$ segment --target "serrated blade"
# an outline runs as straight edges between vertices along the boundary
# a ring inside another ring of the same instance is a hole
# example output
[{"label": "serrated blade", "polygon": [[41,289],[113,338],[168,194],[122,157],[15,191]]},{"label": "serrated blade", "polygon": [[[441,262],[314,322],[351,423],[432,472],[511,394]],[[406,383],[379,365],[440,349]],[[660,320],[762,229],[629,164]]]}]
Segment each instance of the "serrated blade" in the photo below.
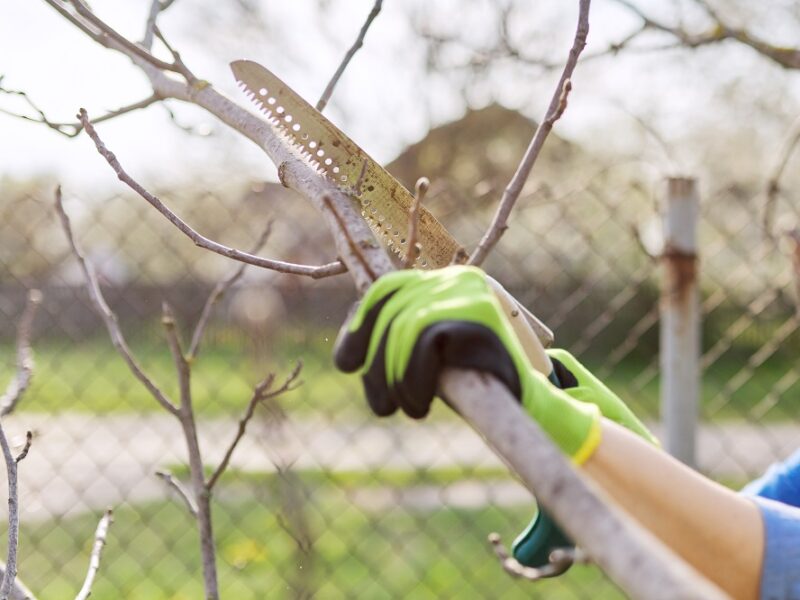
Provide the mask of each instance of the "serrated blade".
[{"label": "serrated blade", "polygon": [[[318,111],[267,69],[254,61],[238,60],[230,64],[237,81],[267,117],[270,124],[288,139],[293,146],[327,179],[361,203],[362,214],[378,237],[390,250],[399,255],[406,254],[409,213],[414,197],[387,171]],[[418,238],[420,249],[415,265],[424,268],[437,268],[450,264],[457,255],[463,255],[464,250],[436,218],[424,207],[420,207]]]}]

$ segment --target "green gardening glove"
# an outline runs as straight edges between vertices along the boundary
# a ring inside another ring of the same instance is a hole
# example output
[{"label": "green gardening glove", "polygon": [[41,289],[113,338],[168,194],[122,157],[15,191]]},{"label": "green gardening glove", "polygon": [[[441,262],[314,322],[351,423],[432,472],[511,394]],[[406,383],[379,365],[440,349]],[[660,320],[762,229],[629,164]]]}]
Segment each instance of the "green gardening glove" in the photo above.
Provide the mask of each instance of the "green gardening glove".
[{"label": "green gardening glove", "polygon": [[595,405],[599,408],[602,416],[628,429],[654,445],[659,446],[660,444],[656,437],[651,433],[622,400],[566,350],[560,349],[549,349],[545,350],[554,365],[554,371],[558,378],[560,387],[572,398],[578,401]]},{"label": "green gardening glove", "polygon": [[406,270],[387,274],[372,285],[339,335],[334,352],[336,366],[345,372],[360,371],[369,405],[378,416],[390,415],[399,408],[413,418],[426,417],[435,394],[440,373],[448,367],[482,370],[494,376],[502,382],[559,447],[576,463],[582,463],[590,456],[600,441],[601,410],[592,402],[577,400],[555,386],[546,377],[532,368],[520,343],[482,271],[474,267],[453,266],[442,269],[429,271]]},{"label": "green gardening glove", "polygon": [[[566,350],[552,349],[546,351],[553,365],[553,370],[549,379],[573,398],[579,401],[595,404],[604,416],[625,427],[655,445],[659,445],[658,441],[624,403],[608,388],[571,355]],[[550,554],[555,548],[574,545],[571,541],[558,527],[548,514],[540,508],[534,516],[527,528],[517,537],[512,545],[512,554],[517,561],[524,565],[532,567],[540,567],[548,563]]]}]

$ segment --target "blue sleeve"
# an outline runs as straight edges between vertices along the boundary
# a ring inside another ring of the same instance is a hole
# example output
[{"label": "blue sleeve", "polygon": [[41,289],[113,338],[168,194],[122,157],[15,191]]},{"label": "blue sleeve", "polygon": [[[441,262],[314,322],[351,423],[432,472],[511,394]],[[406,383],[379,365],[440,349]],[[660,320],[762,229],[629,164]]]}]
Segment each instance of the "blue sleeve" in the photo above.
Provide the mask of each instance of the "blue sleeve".
[{"label": "blue sleeve", "polygon": [[760,510],[764,526],[765,544],[760,586],[760,600],[800,600],[800,509],[765,498],[754,496],[753,500]]},{"label": "blue sleeve", "polygon": [[800,449],[784,461],[772,465],[765,474],[745,487],[742,493],[753,498],[760,511],[764,528],[765,544],[760,587],[760,600],[800,600],[800,507]]},{"label": "blue sleeve", "polygon": [[747,495],[763,497],[796,507],[800,507],[800,449],[783,462],[772,465],[763,476],[747,485],[741,492]]}]

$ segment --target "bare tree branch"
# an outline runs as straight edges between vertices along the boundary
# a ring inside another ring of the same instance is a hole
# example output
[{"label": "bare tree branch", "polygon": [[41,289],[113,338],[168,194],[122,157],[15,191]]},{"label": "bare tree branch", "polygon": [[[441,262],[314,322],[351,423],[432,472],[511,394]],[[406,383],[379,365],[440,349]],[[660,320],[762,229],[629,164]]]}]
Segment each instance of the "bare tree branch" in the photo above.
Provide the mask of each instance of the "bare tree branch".
[{"label": "bare tree branch", "polygon": [[369,261],[364,252],[364,246],[358,243],[353,237],[351,233],[351,229],[344,217],[340,214],[332,196],[326,193],[322,197],[322,203],[332,217],[338,232],[346,241],[352,254],[359,262],[362,268],[369,278],[370,283],[375,281],[380,275],[374,271]]},{"label": "bare tree branch", "polygon": [[164,471],[158,471],[154,474],[161,479],[169,486],[173,488],[184,503],[192,517],[197,518],[198,514],[197,506],[190,493],[170,472]]},{"label": "bare tree branch", "polygon": [[145,48],[130,41],[94,14],[90,8],[81,0],[68,0],[79,14],[85,21],[98,29],[101,36],[106,36],[124,48],[130,53],[143,59],[160,69],[177,73],[183,76],[189,84],[195,84],[197,79],[179,59],[170,64],[154,56]]},{"label": "bare tree branch", "polygon": [[[196,358],[209,320],[214,307],[224,295],[242,276],[248,264],[243,262],[231,276],[224,280],[217,283],[204,304],[202,311],[194,330],[186,359],[191,363]],[[258,252],[264,245],[271,232],[272,222],[270,221],[253,247],[250,252],[253,253]]]},{"label": "bare tree branch", "polygon": [[174,312],[168,302],[164,301],[162,304],[162,317],[161,322],[165,332],[169,349],[174,362],[179,384],[180,413],[191,407],[190,402],[186,399],[190,399],[190,366],[184,354],[175,322]]},{"label": "bare tree branch", "polygon": [[246,428],[253,415],[258,404],[269,398],[273,398],[296,388],[295,382],[302,368],[302,363],[298,362],[292,372],[278,389],[270,391],[275,375],[271,374],[256,386],[253,394],[246,408],[244,416],[239,421],[237,430],[222,460],[206,483],[207,490],[212,490],[228,466],[236,448],[246,432]]},{"label": "bare tree branch", "polygon": [[316,109],[321,112],[324,110],[339,80],[343,74],[349,63],[357,52],[363,46],[364,38],[372,23],[381,11],[383,0],[376,0],[362,27],[354,44],[348,51],[321,96],[316,105]]},{"label": "bare tree branch", "polygon": [[430,185],[428,178],[422,177],[417,180],[415,187],[415,195],[414,200],[409,212],[409,221],[406,242],[407,242],[406,253],[403,259],[402,264],[403,268],[412,268],[419,254],[419,248],[417,244],[417,239],[419,219],[419,208],[425,197]]},{"label": "bare tree branch", "polygon": [[171,414],[176,415],[178,408],[144,372],[138,362],[132,354],[118,323],[117,318],[107,304],[101,290],[93,267],[85,257],[75,241],[69,218],[66,213],[63,206],[61,189],[59,185],[55,192],[55,207],[73,254],[77,258],[86,282],[86,287],[95,310],[103,320],[112,342],[134,376],[139,380],[158,403]]},{"label": "bare tree branch", "polygon": [[145,26],[145,32],[141,44],[146,50],[150,50],[152,47],[157,18],[162,8],[162,4],[161,0],[152,0]]},{"label": "bare tree branch", "polygon": [[26,440],[22,450],[20,452],[14,459],[16,463],[21,462],[28,454],[31,447],[33,438],[33,433],[30,431],[26,431]]},{"label": "bare tree branch", "polygon": [[32,433],[28,430],[23,448],[16,457],[12,455],[10,445],[2,425],[2,418],[14,410],[28,388],[32,378],[34,362],[31,346],[31,332],[34,318],[43,296],[39,290],[30,290],[18,325],[16,346],[17,358],[16,371],[0,401],[0,444],[6,465],[8,484],[8,508],[7,557],[5,565],[0,565],[0,574],[2,578],[0,585],[0,598],[15,600],[34,597],[22,582],[17,581],[17,557],[19,541],[18,465],[27,455],[32,443]]},{"label": "bare tree branch", "polygon": [[785,137],[765,185],[764,193],[763,228],[768,237],[772,237],[772,232],[774,212],[774,207],[781,190],[780,181],[792,155],[800,140],[800,116],[793,123]]},{"label": "bare tree branch", "polygon": [[[0,86],[0,93],[20,97],[37,114],[38,118],[0,108],[0,113],[34,123],[40,123],[69,138],[75,138],[83,129],[83,125],[79,122],[70,123],[53,121],[47,117],[46,113],[35,103],[25,91],[10,89]],[[158,95],[154,93],[146,98],[108,112],[95,119],[95,123],[104,122],[137,110],[146,108],[162,100]]]},{"label": "bare tree branch", "polygon": [[283,273],[308,276],[314,279],[322,278],[343,273],[346,269],[341,261],[334,262],[319,266],[303,265],[265,258],[225,246],[202,235],[193,229],[172,211],[158,198],[149,192],[129,175],[124,170],[113,152],[108,149],[102,141],[93,126],[85,109],[81,109],[78,116],[86,131],[95,144],[98,151],[113,169],[120,180],[132,189],[165,217],[169,222],[200,247],[235,260],[263,268],[277,271]]},{"label": "bare tree branch", "polygon": [[99,522],[95,534],[93,548],[90,557],[88,570],[82,587],[75,600],[87,600],[92,592],[92,587],[99,569],[103,550],[105,546],[109,527],[113,522],[113,512],[111,508],[108,508]]},{"label": "bare tree branch", "polygon": [[[628,0],[614,0],[626,8],[642,20],[642,28],[634,33],[638,35],[647,31],[657,31],[672,35],[676,40],[678,47],[695,48],[719,43],[728,40],[734,40],[752,49],[781,66],[788,69],[800,69],[800,49],[788,47],[777,46],[764,41],[746,30],[732,27],[722,19],[718,11],[714,10],[708,3],[702,0],[695,0],[696,4],[705,10],[712,21],[711,26],[698,33],[691,32],[680,26],[670,25],[650,17],[634,3]],[[629,40],[635,36],[629,36]]]},{"label": "bare tree branch", "polygon": [[568,95],[571,89],[571,78],[581,53],[585,46],[589,28],[589,14],[590,0],[580,0],[578,23],[572,47],[557,86],[543,120],[539,125],[514,175],[505,190],[491,224],[469,259],[469,264],[481,265],[507,228],[508,218],[537,159],[546,139],[554,124],[562,115],[566,107]]},{"label": "bare tree branch", "polygon": [[32,377],[34,365],[34,360],[30,342],[33,321],[38,307],[43,299],[40,290],[29,290],[26,305],[18,324],[16,348],[17,356],[15,375],[9,383],[4,393],[0,398],[0,417],[5,416],[13,411],[30,384]]},{"label": "bare tree branch", "polygon": [[7,535],[8,543],[5,571],[0,586],[0,598],[6,599],[11,595],[16,583],[17,567],[17,556],[19,544],[19,513],[18,490],[18,463],[25,458],[30,447],[32,436],[31,432],[27,432],[25,448],[16,458],[12,455],[9,443],[4,430],[0,421],[0,446],[5,460],[8,480],[8,531]]}]

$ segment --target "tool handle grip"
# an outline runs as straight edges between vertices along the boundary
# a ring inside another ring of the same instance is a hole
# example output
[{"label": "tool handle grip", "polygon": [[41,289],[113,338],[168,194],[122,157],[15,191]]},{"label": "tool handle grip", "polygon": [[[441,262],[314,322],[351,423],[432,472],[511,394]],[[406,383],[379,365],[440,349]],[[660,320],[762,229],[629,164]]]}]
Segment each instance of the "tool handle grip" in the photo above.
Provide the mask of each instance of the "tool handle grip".
[{"label": "tool handle grip", "polygon": [[[514,558],[524,566],[539,568],[548,564],[550,555],[557,548],[574,547],[574,543],[559,527],[550,515],[540,508],[526,528],[515,540],[512,545],[512,553]],[[555,371],[551,371],[548,377],[557,387],[562,387]]]}]

